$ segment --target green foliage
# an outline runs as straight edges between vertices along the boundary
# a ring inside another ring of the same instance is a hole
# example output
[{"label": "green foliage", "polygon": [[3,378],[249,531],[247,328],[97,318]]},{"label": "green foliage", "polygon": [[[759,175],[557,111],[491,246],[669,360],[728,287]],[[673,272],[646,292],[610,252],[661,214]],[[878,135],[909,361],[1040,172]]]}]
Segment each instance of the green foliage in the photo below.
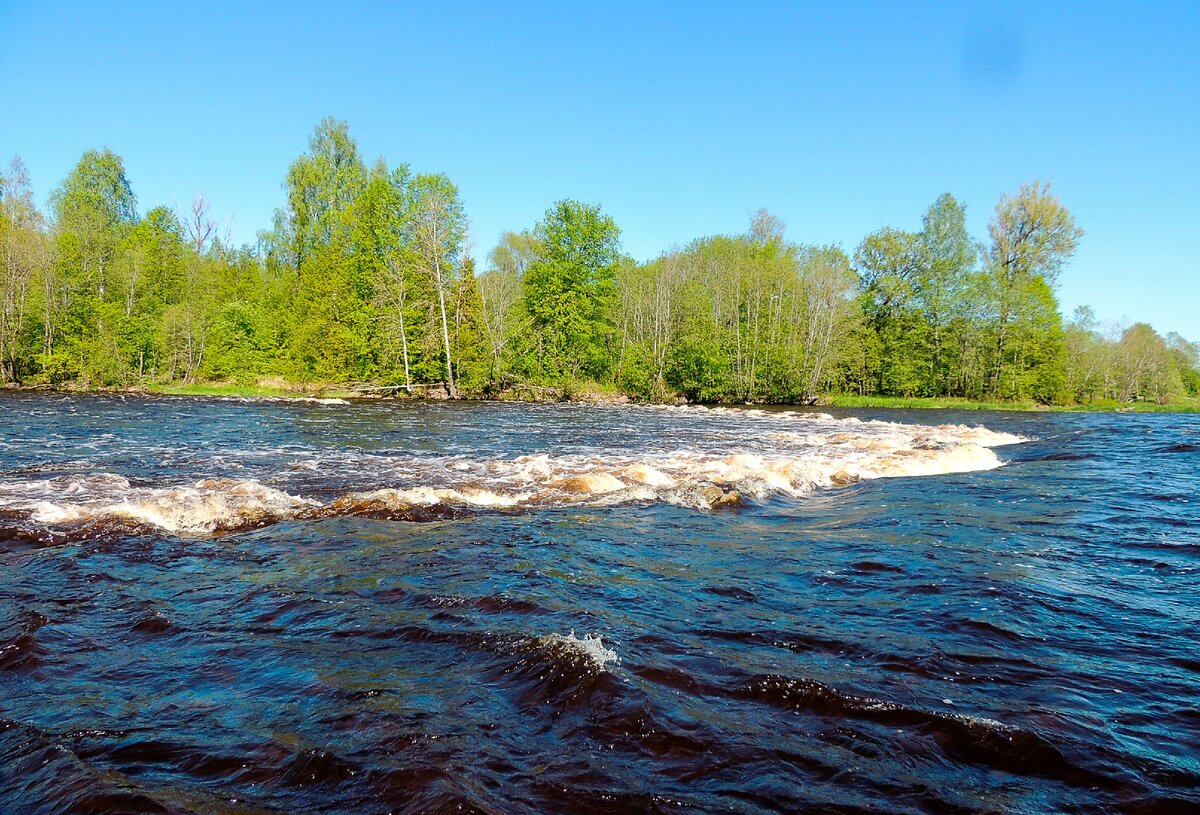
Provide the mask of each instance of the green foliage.
[{"label": "green foliage", "polygon": [[467,258],[462,265],[461,276],[455,287],[452,311],[453,315],[452,344],[454,351],[455,380],[460,388],[469,393],[480,393],[490,384],[491,362],[487,339],[487,330],[484,318],[483,305],[473,259]]},{"label": "green foliage", "polygon": [[1179,375],[1180,386],[1188,397],[1200,397],[1200,343],[1187,341],[1178,334],[1172,333],[1165,338],[1171,363]]},{"label": "green foliage", "polygon": [[346,213],[350,210],[366,184],[367,171],[346,123],[327,117],[318,125],[310,139],[308,152],[297,159],[290,167],[286,178],[288,234],[294,242],[293,255],[298,263],[303,264],[310,253],[333,242],[340,232],[348,228]]},{"label": "green foliage", "polygon": [[525,272],[526,309],[531,316],[539,338],[540,368],[549,380],[574,379],[584,375],[601,379],[607,372],[604,342],[609,328],[609,308],[615,292],[615,274],[620,258],[619,229],[610,217],[602,214],[598,206],[565,200],[554,203],[533,231],[539,249],[538,256]]},{"label": "green foliage", "polygon": [[965,209],[950,194],[941,195],[924,215],[922,232],[915,233],[885,228],[869,235],[856,250],[854,264],[860,276],[863,291],[862,308],[873,338],[863,340],[871,348],[871,356],[858,359],[856,382],[869,372],[874,376],[872,388],[878,393],[905,396],[937,396],[964,389],[963,383],[954,383],[955,363],[955,346],[967,339],[959,334],[964,321],[970,319],[966,305],[976,293],[971,290],[976,251],[965,229]]},{"label": "green foliage", "polygon": [[126,176],[122,159],[106,147],[103,151],[87,150],[63,182],[51,195],[50,204],[55,219],[60,225],[77,229],[86,228],[92,230],[110,229],[122,223],[131,223],[137,220],[136,199]]},{"label": "green foliage", "polygon": [[377,163],[368,170],[345,123],[326,118],[285,174],[286,199],[256,247],[234,248],[215,238],[204,198],[197,199],[184,222],[165,206],[140,214],[121,158],[109,150],[87,151],[51,196],[49,224],[36,209],[26,172],[18,159],[0,177],[0,380],[84,387],[223,387],[252,393],[277,380],[320,383],[376,382],[478,397],[521,388],[523,393],[577,393],[614,389],[647,400],[689,399],[718,402],[809,402],[832,390],[875,402],[960,405],[1022,404],[1136,405],[1146,410],[1200,395],[1200,346],[1173,334],[1163,339],[1147,324],[1107,330],[1085,309],[1064,325],[1054,287],[1082,235],[1069,211],[1037,181],[1001,198],[990,222],[986,247],[970,239],[963,204],[944,193],[923,214],[918,232],[886,227],[867,235],[850,258],[840,248],[789,243],[783,222],[764,209],[753,214],[745,234],[704,237],[644,264],[621,256],[619,228],[598,206],[559,200],[532,229],[504,233],[479,275],[466,243],[467,221],[460,193],[448,177]]},{"label": "green foliage", "polygon": [[258,376],[268,373],[276,339],[270,324],[270,315],[264,313],[258,304],[232,300],[224,305],[215,313],[208,336],[207,356],[201,369],[203,379],[214,381],[233,379],[242,384],[252,383]]},{"label": "green foliage", "polygon": [[294,161],[287,174],[287,210],[280,216],[284,233],[277,241],[292,240],[289,257],[294,260],[296,273],[288,324],[290,371],[304,380],[342,381],[374,374],[371,298],[369,275],[355,259],[353,236],[362,197],[374,189],[346,123],[327,118],[318,125],[310,140],[308,152]]},{"label": "green foliage", "polygon": [[673,391],[701,401],[803,401],[815,399],[818,389],[830,382],[854,319],[852,291],[857,280],[844,253],[835,247],[803,247],[785,243],[779,220],[760,210],[746,235],[703,239],[643,267],[624,269],[620,277],[618,383],[635,393],[654,399],[666,398]]},{"label": "green foliage", "polygon": [[37,310],[38,287],[36,279],[39,268],[45,265],[49,245],[43,230],[43,220],[34,203],[28,175],[22,162],[16,157],[0,179],[0,383],[19,379],[31,372],[33,361],[26,350],[36,346],[36,326],[32,316]]},{"label": "green foliage", "polygon": [[411,267],[410,276],[418,281],[422,291],[430,293],[426,315],[422,321],[425,327],[420,338],[417,370],[423,377],[440,378],[448,395],[455,396],[454,357],[450,331],[452,299],[462,273],[462,251],[467,229],[465,212],[456,187],[445,175],[422,174],[415,177],[411,190]]}]

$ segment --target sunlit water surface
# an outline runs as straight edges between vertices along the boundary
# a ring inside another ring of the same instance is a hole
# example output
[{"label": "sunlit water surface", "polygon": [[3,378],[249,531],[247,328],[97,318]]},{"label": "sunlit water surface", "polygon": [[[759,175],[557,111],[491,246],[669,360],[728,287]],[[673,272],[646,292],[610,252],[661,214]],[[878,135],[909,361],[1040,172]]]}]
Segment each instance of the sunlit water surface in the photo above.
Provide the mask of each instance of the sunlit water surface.
[{"label": "sunlit water surface", "polygon": [[25,813],[741,813],[1200,812],[1200,417],[1173,415],[758,411],[621,407],[296,402],[0,395],[0,812]]}]

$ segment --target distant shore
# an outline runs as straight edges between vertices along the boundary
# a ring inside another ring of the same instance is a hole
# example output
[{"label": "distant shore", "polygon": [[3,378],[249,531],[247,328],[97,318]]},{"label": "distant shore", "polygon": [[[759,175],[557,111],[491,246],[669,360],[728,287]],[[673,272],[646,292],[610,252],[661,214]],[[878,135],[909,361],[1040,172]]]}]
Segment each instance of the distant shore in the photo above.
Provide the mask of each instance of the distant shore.
[{"label": "distant shore", "polygon": [[1190,398],[1161,405],[1150,402],[1120,402],[1108,400],[1098,400],[1087,404],[1065,405],[1046,405],[1030,401],[979,401],[953,397],[900,397],[878,396],[829,395],[822,398],[819,404],[824,406],[864,408],[934,409],[1052,412],[1109,412],[1166,413],[1200,413],[1200,399]]},{"label": "distant shore", "polygon": [[[10,384],[0,387],[0,391],[79,393],[292,399],[339,399],[419,401],[449,401],[443,390],[421,386],[421,390],[409,394],[402,386],[368,389],[358,389],[335,383],[297,383],[280,380],[268,380],[258,384],[198,383],[175,385],[149,384],[126,387],[56,387],[44,385],[24,386]],[[807,407],[1005,411],[1040,412],[1200,413],[1200,399],[1190,398],[1161,405],[1148,402],[1125,403],[1107,400],[1075,405],[1045,405],[1030,401],[984,401],[953,397],[905,397],[826,394]],[[458,401],[568,402],[602,404],[633,404],[647,401],[615,390],[590,385],[564,388],[531,385],[514,387],[497,394],[466,394]],[[762,406],[766,403],[724,403],[733,406]],[[688,404],[680,397],[665,404]]]}]

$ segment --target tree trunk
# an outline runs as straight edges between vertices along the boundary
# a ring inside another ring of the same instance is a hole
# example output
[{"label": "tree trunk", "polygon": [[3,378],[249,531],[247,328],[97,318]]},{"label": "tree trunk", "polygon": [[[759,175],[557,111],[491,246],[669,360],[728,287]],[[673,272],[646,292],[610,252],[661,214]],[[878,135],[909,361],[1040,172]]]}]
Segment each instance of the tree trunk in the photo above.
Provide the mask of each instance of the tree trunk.
[{"label": "tree trunk", "polygon": [[403,297],[399,311],[399,319],[402,344],[402,352],[405,375],[405,386],[406,390],[410,395],[412,392],[412,387],[409,360],[409,355],[404,318],[403,311]]},{"label": "tree trunk", "polygon": [[449,338],[448,325],[445,298],[445,291],[441,260],[437,253],[435,257],[435,271],[439,300],[445,356],[445,362],[447,381],[447,393],[450,398],[458,398],[453,378],[451,350]]}]

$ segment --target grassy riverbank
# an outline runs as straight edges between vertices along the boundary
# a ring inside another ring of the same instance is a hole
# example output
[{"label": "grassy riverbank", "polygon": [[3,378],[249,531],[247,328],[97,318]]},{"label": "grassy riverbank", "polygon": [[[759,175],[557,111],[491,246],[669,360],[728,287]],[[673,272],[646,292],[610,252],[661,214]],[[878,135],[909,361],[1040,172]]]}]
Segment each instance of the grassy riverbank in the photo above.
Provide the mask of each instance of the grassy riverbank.
[{"label": "grassy riverbank", "polygon": [[[1125,403],[1113,401],[1096,401],[1083,405],[1044,405],[1031,401],[982,401],[951,397],[938,398],[840,395],[828,395],[821,398],[819,405],[832,407],[1019,411],[1200,413],[1200,399],[1190,398],[1162,405],[1145,402]],[[157,393],[181,395],[263,397],[361,397],[365,394],[331,384],[302,384],[277,381],[267,385],[236,385],[217,383],[203,383],[174,386],[152,386],[146,390]],[[564,390],[548,388],[510,390],[501,396],[501,400],[536,401],[620,402],[628,399],[616,390],[594,386],[578,386]],[[396,396],[418,399],[399,392]]]},{"label": "grassy riverbank", "polygon": [[234,396],[251,398],[262,397],[285,398],[309,398],[313,397],[332,398],[340,397],[344,398],[357,395],[347,389],[321,385],[302,385],[294,383],[281,382],[277,384],[265,385],[254,385],[219,383],[198,383],[175,385],[150,385],[137,389],[144,392],[167,395],[212,396]]},{"label": "grassy riverbank", "polygon": [[1200,399],[1188,398],[1163,405],[1147,402],[1126,403],[1106,400],[1080,405],[1044,405],[1030,401],[978,401],[960,398],[945,397],[933,398],[911,397],[833,395],[822,398],[821,404],[838,407],[925,409],[1041,411],[1076,412],[1131,412],[1200,413]]},{"label": "grassy riverbank", "polygon": [[[905,397],[844,395],[830,394],[820,398],[817,407],[968,410],[1086,412],[1200,413],[1200,398],[1187,398],[1163,405],[1145,402],[1094,401],[1084,405],[1045,405],[1030,401],[983,401],[952,397]],[[440,390],[429,395],[407,394],[402,390],[359,391],[337,383],[299,383],[273,378],[253,385],[222,382],[207,382],[184,384],[146,384],[127,389],[89,388],[64,388],[66,392],[149,394],[189,396],[262,398],[381,398],[387,396],[403,399],[426,400],[445,400]],[[491,400],[504,401],[619,403],[640,401],[610,387],[578,384],[567,388],[525,386],[508,390]],[[485,400],[480,395],[467,395],[466,400]]]},{"label": "grassy riverbank", "polygon": [[[363,389],[355,389],[339,383],[299,383],[273,378],[254,384],[215,383],[197,383],[174,385],[151,384],[139,387],[134,391],[168,395],[291,398],[360,398],[367,399],[390,398],[425,401],[442,401],[447,399],[443,386],[415,385],[412,393],[408,393],[401,387],[367,387]],[[635,401],[612,386],[602,386],[591,383],[576,383],[562,388],[528,385],[514,386],[493,397],[488,397],[475,393],[462,394],[460,398],[467,401],[497,401],[619,403]]]}]

